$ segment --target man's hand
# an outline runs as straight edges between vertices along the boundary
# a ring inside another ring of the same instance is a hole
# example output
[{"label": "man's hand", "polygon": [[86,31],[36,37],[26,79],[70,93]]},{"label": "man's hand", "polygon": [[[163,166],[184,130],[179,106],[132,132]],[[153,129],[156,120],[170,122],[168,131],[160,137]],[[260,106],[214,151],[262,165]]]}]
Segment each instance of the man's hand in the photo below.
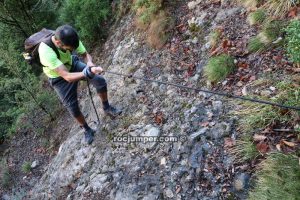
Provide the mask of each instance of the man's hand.
[{"label": "man's hand", "polygon": [[99,67],[92,67],[91,69],[92,73],[96,74],[100,74],[104,71],[103,68],[98,66]]}]

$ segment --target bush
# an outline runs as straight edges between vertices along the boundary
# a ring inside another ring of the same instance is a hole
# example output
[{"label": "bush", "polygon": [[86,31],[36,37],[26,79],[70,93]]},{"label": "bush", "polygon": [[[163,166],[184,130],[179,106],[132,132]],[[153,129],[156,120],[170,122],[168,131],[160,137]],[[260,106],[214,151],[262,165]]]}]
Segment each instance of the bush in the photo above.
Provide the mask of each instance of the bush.
[{"label": "bush", "polygon": [[111,10],[109,0],[87,0],[83,1],[73,0],[65,0],[62,5],[60,12],[60,20],[62,24],[68,23],[74,26],[79,32],[81,36],[85,39],[90,42],[94,41],[104,34],[106,30],[103,30],[103,24],[110,14]]},{"label": "bush", "polygon": [[136,0],[133,5],[133,9],[136,11],[137,15],[137,24],[139,27],[140,28],[145,29],[151,22],[154,16],[157,15],[162,8],[162,0]]},{"label": "bush", "polygon": [[298,64],[299,62],[300,64],[300,36],[299,32],[300,28],[300,22],[299,20],[295,20],[291,22],[286,29],[287,37],[286,35],[287,43],[287,51],[292,61]]},{"label": "bush", "polygon": [[2,158],[1,162],[0,163],[0,175],[1,185],[6,188],[7,187],[10,185],[11,181],[11,176],[9,172],[8,166],[6,161],[5,158]]},{"label": "bush", "polygon": [[121,19],[130,9],[131,5],[131,0],[117,0],[113,6],[113,9],[112,7],[114,14],[114,16],[116,19],[117,20]]},{"label": "bush", "polygon": [[265,10],[261,9],[258,9],[258,10],[249,14],[247,19],[250,25],[262,24],[266,18],[266,15]]},{"label": "bush", "polygon": [[271,153],[261,164],[261,170],[257,174],[257,182],[255,187],[251,192],[250,190],[249,199],[252,200],[278,199],[299,199],[300,179],[300,171],[298,157],[291,155],[287,155],[280,153]]},{"label": "bush", "polygon": [[223,54],[223,55],[218,56],[216,57],[210,58],[207,65],[205,66],[204,71],[205,76],[207,77],[209,81],[214,82],[223,81],[221,80],[225,79],[228,74],[232,73],[235,68],[234,59],[228,55]]},{"label": "bush", "polygon": [[165,12],[164,11],[160,11],[160,13],[156,16],[154,18],[150,25],[148,32],[148,36],[147,41],[152,48],[158,49],[162,47],[165,44],[169,37],[168,29],[172,26],[173,22],[171,18],[167,16]]}]

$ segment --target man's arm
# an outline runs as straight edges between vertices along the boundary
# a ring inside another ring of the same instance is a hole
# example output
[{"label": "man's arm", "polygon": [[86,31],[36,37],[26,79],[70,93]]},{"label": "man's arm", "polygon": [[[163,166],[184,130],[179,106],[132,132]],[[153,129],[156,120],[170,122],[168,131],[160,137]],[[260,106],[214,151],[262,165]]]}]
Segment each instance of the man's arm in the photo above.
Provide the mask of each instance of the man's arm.
[{"label": "man's arm", "polygon": [[[59,75],[67,81],[70,82],[74,82],[82,79],[86,77],[85,76],[83,72],[69,72],[65,66],[64,65],[60,65],[60,66],[54,69]],[[101,67],[92,67],[91,69],[92,73],[97,74],[101,73],[103,71]]]},{"label": "man's arm", "polygon": [[65,80],[69,82],[73,82],[83,79],[85,77],[83,72],[69,72],[65,66],[64,65],[60,65],[60,66],[54,69],[59,75],[60,76],[65,79]]},{"label": "man's arm", "polygon": [[96,65],[93,63],[91,55],[87,52],[86,52],[82,54],[82,56],[86,64],[91,67]]}]

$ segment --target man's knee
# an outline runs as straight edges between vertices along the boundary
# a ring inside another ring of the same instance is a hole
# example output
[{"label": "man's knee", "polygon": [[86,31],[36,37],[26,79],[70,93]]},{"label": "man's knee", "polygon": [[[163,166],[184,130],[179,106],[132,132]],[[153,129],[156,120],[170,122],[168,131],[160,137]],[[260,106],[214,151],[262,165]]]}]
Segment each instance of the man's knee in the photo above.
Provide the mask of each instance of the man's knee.
[{"label": "man's knee", "polygon": [[100,93],[107,92],[107,84],[105,79],[101,76],[100,75],[96,75],[92,80],[92,84],[93,84],[97,91],[97,93]]},{"label": "man's knee", "polygon": [[66,105],[66,107],[71,115],[75,118],[79,117],[81,114],[81,112],[77,101],[76,103],[74,103],[70,105]]}]

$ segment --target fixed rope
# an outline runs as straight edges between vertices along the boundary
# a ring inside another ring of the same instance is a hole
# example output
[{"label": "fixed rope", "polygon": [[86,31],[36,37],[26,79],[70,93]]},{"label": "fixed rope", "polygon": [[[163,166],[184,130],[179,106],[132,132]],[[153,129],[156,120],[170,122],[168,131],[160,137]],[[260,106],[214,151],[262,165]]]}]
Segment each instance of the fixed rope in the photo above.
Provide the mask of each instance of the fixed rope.
[{"label": "fixed rope", "polygon": [[152,82],[160,84],[168,85],[184,89],[193,90],[199,92],[209,93],[211,94],[228,97],[229,98],[238,99],[240,100],[253,102],[263,104],[270,105],[286,109],[297,110],[295,111],[300,111],[300,107],[289,106],[276,103],[263,100],[256,99],[239,96],[228,93],[216,91],[214,91],[202,89],[190,87],[178,84],[161,81],[149,79],[142,77],[125,74],[116,72],[108,71],[103,71],[106,73],[115,75],[127,78],[130,78],[142,80],[148,82]]}]

